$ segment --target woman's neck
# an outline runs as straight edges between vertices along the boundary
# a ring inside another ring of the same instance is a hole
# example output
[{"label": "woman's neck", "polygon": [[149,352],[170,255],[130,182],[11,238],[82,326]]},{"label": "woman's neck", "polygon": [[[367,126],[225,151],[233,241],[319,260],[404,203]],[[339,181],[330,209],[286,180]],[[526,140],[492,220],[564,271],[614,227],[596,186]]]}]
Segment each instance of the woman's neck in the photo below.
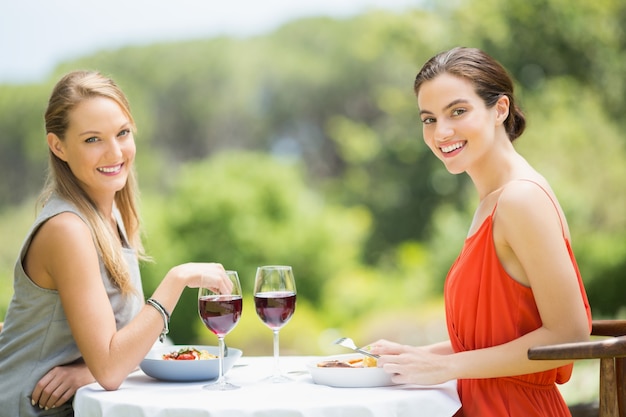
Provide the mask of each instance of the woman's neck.
[{"label": "woman's neck", "polygon": [[477,163],[475,168],[470,171],[468,169],[468,174],[472,180],[476,188],[481,201],[493,193],[502,188],[505,184],[518,177],[522,174],[523,168],[529,166],[525,160],[514,148],[509,141],[508,145],[496,148]]}]

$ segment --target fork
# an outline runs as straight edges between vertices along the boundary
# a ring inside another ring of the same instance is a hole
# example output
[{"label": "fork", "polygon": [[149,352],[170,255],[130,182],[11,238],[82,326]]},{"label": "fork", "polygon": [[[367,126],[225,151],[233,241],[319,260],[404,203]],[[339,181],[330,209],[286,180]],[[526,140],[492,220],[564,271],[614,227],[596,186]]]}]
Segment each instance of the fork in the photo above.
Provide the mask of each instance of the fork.
[{"label": "fork", "polygon": [[374,354],[373,354],[361,348],[358,348],[355,344],[351,338],[349,338],[343,337],[338,339],[333,343],[339,345],[360,353],[367,356],[374,358],[378,358],[381,356]]}]

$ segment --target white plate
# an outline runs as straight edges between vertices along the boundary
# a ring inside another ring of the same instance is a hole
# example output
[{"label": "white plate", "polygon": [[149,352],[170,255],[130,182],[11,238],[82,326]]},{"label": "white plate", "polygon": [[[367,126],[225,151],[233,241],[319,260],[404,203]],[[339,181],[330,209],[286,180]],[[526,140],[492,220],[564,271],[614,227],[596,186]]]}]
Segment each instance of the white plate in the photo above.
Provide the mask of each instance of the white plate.
[{"label": "white plate", "polygon": [[[218,359],[194,360],[162,360],[163,353],[164,354],[179,350],[183,348],[193,347],[199,350],[205,350],[214,355],[219,355],[219,348],[215,346],[189,345],[171,345],[152,349],[140,363],[140,367],[144,373],[156,379],[167,381],[200,381],[214,379],[218,378],[219,370]],[[242,351],[228,346],[227,356],[224,359],[224,373],[226,373],[242,355]]]},{"label": "white plate", "polygon": [[359,388],[366,387],[376,387],[393,385],[390,375],[383,371],[382,368],[371,367],[361,368],[347,368],[317,367],[318,362],[330,360],[346,360],[363,357],[358,354],[346,354],[344,355],[339,355],[323,358],[307,363],[307,367],[313,379],[316,384],[325,385],[333,387]]}]

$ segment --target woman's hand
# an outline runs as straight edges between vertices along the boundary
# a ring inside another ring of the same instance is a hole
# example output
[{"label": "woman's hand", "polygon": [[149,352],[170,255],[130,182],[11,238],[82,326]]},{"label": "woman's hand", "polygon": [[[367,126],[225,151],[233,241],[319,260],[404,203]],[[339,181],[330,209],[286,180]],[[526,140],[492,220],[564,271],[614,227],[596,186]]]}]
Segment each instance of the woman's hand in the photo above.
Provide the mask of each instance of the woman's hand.
[{"label": "woman's hand", "polygon": [[378,364],[384,371],[392,375],[392,382],[401,384],[436,385],[447,381],[453,379],[447,366],[446,355],[443,355],[430,352],[426,348],[403,345],[385,340],[380,340],[370,345],[370,351],[375,354],[379,354]]},{"label": "woman's hand", "polygon": [[229,294],[232,289],[232,282],[227,276],[224,267],[219,263],[186,263],[174,267],[170,271],[183,279],[187,287],[194,288],[204,287],[223,294]]},{"label": "woman's hand", "polygon": [[38,406],[46,410],[52,408],[59,407],[71,399],[79,388],[95,381],[91,373],[83,361],[81,360],[68,365],[58,366],[52,369],[45,375],[41,379],[36,385],[32,393],[31,400],[33,406]]}]

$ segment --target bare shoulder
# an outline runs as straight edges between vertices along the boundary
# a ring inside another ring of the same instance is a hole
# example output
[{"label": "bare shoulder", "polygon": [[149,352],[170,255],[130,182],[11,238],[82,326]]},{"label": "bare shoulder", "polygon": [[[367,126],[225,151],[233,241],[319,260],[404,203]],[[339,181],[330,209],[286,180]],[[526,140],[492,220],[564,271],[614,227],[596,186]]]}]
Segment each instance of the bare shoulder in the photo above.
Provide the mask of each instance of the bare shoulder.
[{"label": "bare shoulder", "polygon": [[544,230],[555,227],[561,229],[561,219],[563,216],[557,198],[547,182],[543,181],[511,181],[503,190],[499,196],[497,214],[502,225],[509,229],[518,232],[527,228],[534,229],[540,228]]},{"label": "bare shoulder", "polygon": [[504,206],[508,209],[531,210],[541,208],[545,205],[554,208],[555,204],[558,208],[558,202],[556,197],[549,184],[544,181],[538,181],[516,180],[509,183],[505,186],[500,195],[498,204]]},{"label": "bare shoulder", "polygon": [[34,282],[42,287],[52,289],[58,288],[57,277],[66,276],[68,270],[80,260],[89,261],[95,259],[97,263],[97,253],[90,229],[84,221],[74,213],[68,212],[63,212],[45,221],[35,233],[23,263],[25,271]]},{"label": "bare shoulder", "polygon": [[68,212],[63,212],[51,218],[42,225],[37,235],[41,243],[49,254],[55,254],[59,259],[70,260],[73,258],[82,257],[95,254],[96,252],[94,241],[90,229],[84,221],[74,213]]},{"label": "bare shoulder", "polygon": [[90,230],[86,223],[77,215],[71,212],[64,212],[52,217],[42,224],[37,233],[37,237],[45,241],[57,242],[58,244],[89,243],[84,240],[86,237],[92,242]]}]

